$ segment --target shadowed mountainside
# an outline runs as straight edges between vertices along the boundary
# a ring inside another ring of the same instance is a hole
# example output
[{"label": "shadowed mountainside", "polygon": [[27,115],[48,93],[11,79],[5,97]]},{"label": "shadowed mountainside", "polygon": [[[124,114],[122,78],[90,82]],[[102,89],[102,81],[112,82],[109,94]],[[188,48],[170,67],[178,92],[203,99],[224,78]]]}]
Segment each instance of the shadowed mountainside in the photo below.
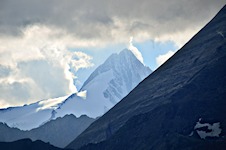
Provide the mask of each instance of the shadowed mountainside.
[{"label": "shadowed mountainside", "polygon": [[128,149],[132,150],[139,149],[194,149],[225,149],[226,121],[225,117],[226,111],[225,107],[226,105],[226,46],[226,5],[214,18],[183,47],[172,57],[164,64],[142,82],[120,102],[104,115],[90,126],[71,143],[67,147],[69,148],[85,150],[92,149],[104,149],[108,150],[113,149]]}]

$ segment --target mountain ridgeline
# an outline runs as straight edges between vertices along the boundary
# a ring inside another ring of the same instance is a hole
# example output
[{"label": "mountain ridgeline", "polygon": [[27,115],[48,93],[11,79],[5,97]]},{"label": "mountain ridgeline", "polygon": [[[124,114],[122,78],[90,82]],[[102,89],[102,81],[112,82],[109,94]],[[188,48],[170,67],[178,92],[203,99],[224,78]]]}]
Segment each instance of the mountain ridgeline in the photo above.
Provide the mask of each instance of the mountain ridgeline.
[{"label": "mountain ridgeline", "polygon": [[[3,150],[63,150],[64,149],[59,148],[56,147],[44,142],[39,140],[35,141],[31,141],[30,139],[21,139],[21,140],[10,142],[0,142],[0,148]],[[68,150],[70,149],[66,149]],[[64,150],[67,150],[65,149]]]},{"label": "mountain ridgeline", "polygon": [[100,65],[90,76],[86,81],[80,91],[87,90],[90,83],[95,80],[95,79],[98,75],[113,69],[113,74],[114,78],[109,82],[108,86],[105,90],[104,92],[104,96],[110,100],[114,105],[133,89],[138,83],[137,81],[141,81],[151,73],[151,70],[147,67],[144,66],[134,55],[130,50],[125,49],[118,54],[113,54],[106,60],[104,64]]},{"label": "mountain ridgeline", "polygon": [[48,142],[53,145],[59,147],[63,148],[67,145],[73,140],[83,131],[96,119],[90,118],[84,115],[77,118],[73,115],[67,115],[62,118],[58,118],[55,120],[50,121],[43,125],[37,128],[27,131],[23,131],[19,129],[15,128],[11,128],[5,124],[1,123],[0,124],[0,141],[3,142],[11,142],[22,139],[28,138],[34,141],[37,140],[41,140],[45,142]]},{"label": "mountain ridgeline", "polygon": [[145,150],[149,149],[156,150],[162,149],[173,150],[184,149],[188,150],[209,149],[215,149],[224,150],[226,147],[226,108],[226,66],[226,6],[224,6],[220,12],[201,30],[171,58],[143,81],[114,107],[91,125],[71,143],[66,148],[85,150],[111,150],[115,149],[122,150],[126,149],[135,150]]},{"label": "mountain ridgeline", "polygon": [[141,81],[151,73],[151,70],[140,62],[130,50],[125,49],[118,54],[113,54],[101,65],[92,73],[85,83],[81,91],[72,95],[53,99],[42,100],[32,104],[19,107],[14,107],[0,110],[0,123],[0,134],[0,142],[10,142],[21,139],[28,138],[32,140],[41,140],[49,143],[55,146],[63,148],[71,142],[95,120],[94,118],[101,116],[118,102],[125,96]]},{"label": "mountain ridgeline", "polygon": [[82,115],[86,115],[89,117],[94,118],[98,117],[102,115],[111,108],[125,96],[140,82],[151,73],[151,70],[139,61],[131,51],[126,49],[118,54],[113,54],[101,65],[93,72],[84,84],[80,92],[71,95],[58,98],[43,100],[29,105],[25,105],[20,107],[13,107],[5,109],[0,109],[0,122],[7,123],[8,126],[18,128],[22,130],[30,130],[38,127],[46,123],[59,117],[63,117],[66,115],[72,114],[78,117]]},{"label": "mountain ridgeline", "polygon": [[151,73],[150,69],[142,64],[130,50],[125,49],[118,54],[113,54],[101,65],[91,74],[82,87],[79,93],[71,95],[70,97],[66,99],[64,103],[55,110],[56,114],[54,115],[57,117],[62,117],[66,112],[70,112],[77,116],[85,114],[90,117],[95,118],[101,116],[111,108],[117,103],[124,97],[136,86],[146,77]]}]

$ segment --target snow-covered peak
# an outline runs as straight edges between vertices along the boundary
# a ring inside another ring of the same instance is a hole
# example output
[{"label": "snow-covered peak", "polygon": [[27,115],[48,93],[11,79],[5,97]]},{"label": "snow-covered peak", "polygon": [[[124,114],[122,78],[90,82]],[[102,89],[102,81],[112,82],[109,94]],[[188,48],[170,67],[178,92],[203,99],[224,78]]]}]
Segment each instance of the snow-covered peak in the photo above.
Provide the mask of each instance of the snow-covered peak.
[{"label": "snow-covered peak", "polygon": [[130,92],[135,86],[151,73],[151,70],[140,62],[130,50],[126,49],[117,54],[113,54],[101,65],[92,73],[81,88],[80,92],[86,91],[86,99],[81,99],[78,95],[74,95],[67,99],[63,105],[58,109],[56,111],[56,117],[62,117],[66,111],[71,110],[72,113],[78,117],[83,114],[85,114],[90,117],[94,118],[102,115],[111,108]]},{"label": "snow-covered peak", "polygon": [[68,96],[57,98],[39,101],[39,102],[21,107],[18,107],[5,110],[0,110],[0,122],[5,122],[11,127],[17,127],[23,130],[29,130],[38,127],[43,124],[51,120],[55,119],[59,117],[63,117],[68,114],[73,114],[78,117],[82,115],[86,115],[93,118],[98,117],[102,115],[111,108],[125,96],[140,82],[151,73],[151,70],[140,62],[130,50],[125,49],[118,54],[113,54],[101,65],[93,72],[84,84],[79,92]]},{"label": "snow-covered peak", "polygon": [[[134,72],[132,73],[138,74],[141,76],[141,80],[140,81],[149,74],[151,73],[151,70],[147,67],[143,66],[145,65],[141,63],[133,53],[132,51],[128,49],[124,49],[119,53],[117,54],[115,53],[109,56],[106,61],[95,70],[84,83],[80,91],[85,90],[86,85],[91,82],[94,78],[100,74],[110,70],[112,69],[114,73],[119,73],[117,74],[122,75],[124,74],[119,72],[122,71],[125,73],[125,70],[132,71]],[[137,67],[141,67],[140,69]],[[134,67],[136,68],[131,68]],[[137,69],[139,70],[136,70]]]}]

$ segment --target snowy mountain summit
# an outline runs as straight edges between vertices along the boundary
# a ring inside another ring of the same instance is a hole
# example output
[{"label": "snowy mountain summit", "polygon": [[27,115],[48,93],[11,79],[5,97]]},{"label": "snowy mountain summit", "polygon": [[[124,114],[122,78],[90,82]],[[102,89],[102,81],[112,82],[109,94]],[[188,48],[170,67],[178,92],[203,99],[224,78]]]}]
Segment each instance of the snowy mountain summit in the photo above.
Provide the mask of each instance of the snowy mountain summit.
[{"label": "snowy mountain summit", "polygon": [[102,80],[103,80],[107,79],[109,81],[106,83],[100,81],[98,86],[101,88],[103,84],[107,84],[107,87],[104,89],[103,94],[106,99],[107,99],[114,105],[125,96],[141,81],[151,73],[151,70],[147,67],[144,66],[134,55],[130,50],[125,49],[118,54],[113,54],[106,60],[104,64],[100,65],[91,75],[84,84],[80,91],[82,91],[90,89],[93,83],[98,82],[98,76],[103,76],[101,75],[110,73],[110,76],[105,76],[105,79],[103,77]]},{"label": "snowy mountain summit", "polygon": [[85,82],[81,89],[79,93],[71,95],[59,108],[55,110],[56,112],[56,117],[61,117],[70,112],[77,116],[77,117],[81,115],[85,114],[90,117],[94,118],[102,115],[111,108],[130,92],[135,86],[151,73],[151,70],[140,62],[130,50],[125,49],[118,54],[113,54],[101,65],[93,72]]},{"label": "snowy mountain summit", "polygon": [[80,91],[70,96],[56,99],[44,100],[32,104],[19,107],[14,107],[0,110],[0,122],[5,122],[11,127],[15,127],[19,128],[23,130],[29,130],[38,127],[43,124],[49,121],[57,118],[62,117],[68,114],[73,114],[78,117],[82,115],[86,115],[93,118],[103,115],[107,111],[111,108],[130,92],[135,86],[151,73],[151,70],[140,62],[130,50],[125,49],[118,54],[113,54],[101,65],[93,72],[85,82]]}]

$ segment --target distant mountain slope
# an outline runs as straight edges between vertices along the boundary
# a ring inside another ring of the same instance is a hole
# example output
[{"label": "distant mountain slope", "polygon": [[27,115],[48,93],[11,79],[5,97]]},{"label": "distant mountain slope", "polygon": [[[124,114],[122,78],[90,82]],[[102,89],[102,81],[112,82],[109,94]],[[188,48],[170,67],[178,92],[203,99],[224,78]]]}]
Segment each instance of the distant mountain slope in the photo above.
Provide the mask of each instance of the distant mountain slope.
[{"label": "distant mountain slope", "polygon": [[18,128],[22,130],[30,130],[34,128],[36,128],[43,124],[44,124],[49,121],[52,120],[54,115],[53,110],[57,108],[68,96],[66,96],[64,97],[56,98],[52,99],[42,100],[38,102],[29,105],[25,105],[20,107],[12,107],[4,109],[0,109],[0,122],[4,122],[8,124],[10,127],[14,127]]},{"label": "distant mountain slope", "polygon": [[151,70],[139,61],[131,51],[127,49],[125,49],[118,54],[113,54],[101,65],[93,72],[84,84],[81,89],[79,94],[75,94],[69,97],[59,108],[55,110],[55,117],[61,117],[66,113],[71,112],[78,116],[85,114],[90,117],[94,118],[102,115],[111,108],[130,92],[135,86],[151,73]]},{"label": "distant mountain slope", "polygon": [[150,69],[142,64],[134,55],[130,50],[125,49],[118,54],[113,54],[100,66],[93,72],[84,84],[80,92],[71,95],[53,99],[43,100],[33,104],[27,105],[20,107],[15,107],[4,109],[0,109],[0,122],[5,122],[11,127],[16,127],[23,130],[30,130],[36,128],[45,123],[49,121],[57,118],[62,117],[68,114],[73,114],[78,117],[82,115],[86,115],[93,118],[101,116],[118,102],[125,96],[140,82],[151,73]]},{"label": "distant mountain slope", "polygon": [[11,128],[9,127],[5,124],[0,123],[0,141],[3,142],[9,142],[21,139],[28,138],[32,139],[33,140],[41,140],[45,142],[48,142],[53,145],[59,147],[64,147],[68,144],[74,139],[92,123],[95,120],[84,115],[78,118],[77,118],[73,115],[66,115],[66,116],[62,118],[58,118],[55,120],[50,121],[43,125],[38,128],[33,129],[29,131],[22,131],[16,128]]},{"label": "distant mountain slope", "polygon": [[155,150],[160,149],[169,149],[173,150],[182,149],[225,149],[226,124],[226,120],[225,116],[226,112],[225,105],[226,107],[226,45],[226,5],[216,16],[213,20],[209,23],[170,59],[143,81],[121,101],[103,116],[96,121],[90,126],[71,143],[67,147],[69,148],[85,150],[90,149],[94,150],[97,149],[105,150],[116,149],[128,149],[132,150],[139,149],[151,149]]},{"label": "distant mountain slope", "polygon": [[20,140],[12,142],[0,142],[0,148],[3,150],[63,150],[63,149],[55,147],[47,143],[45,143],[39,140],[33,142],[29,139],[24,139]]}]

